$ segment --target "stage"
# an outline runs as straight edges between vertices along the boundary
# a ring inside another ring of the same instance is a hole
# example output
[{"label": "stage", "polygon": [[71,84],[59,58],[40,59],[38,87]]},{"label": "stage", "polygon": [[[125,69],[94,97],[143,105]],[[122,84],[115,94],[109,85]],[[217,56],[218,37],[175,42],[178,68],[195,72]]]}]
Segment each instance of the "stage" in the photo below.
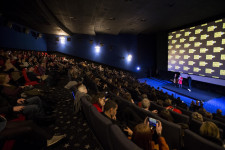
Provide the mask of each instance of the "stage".
[{"label": "stage", "polygon": [[163,88],[177,93],[181,95],[185,96],[194,100],[201,100],[205,102],[211,99],[221,97],[223,96],[215,93],[213,93],[209,91],[204,91],[196,88],[192,88],[191,92],[188,91],[188,87],[183,85],[183,87],[182,88],[178,88],[178,84],[176,88],[175,85],[171,83],[172,84],[168,84],[162,87]]},{"label": "stage", "polygon": [[215,93],[208,91],[206,91],[193,87],[191,92],[188,91],[188,87],[187,86],[183,86],[182,88],[175,87],[175,86],[171,81],[156,79],[158,78],[143,78],[138,80],[142,83],[146,81],[147,84],[152,86],[157,89],[159,87],[160,90],[163,90],[164,94],[166,92],[170,95],[172,95],[173,94],[175,98],[180,97],[182,101],[184,101],[189,107],[190,105],[192,100],[196,101],[197,100],[202,100],[204,103],[204,108],[208,111],[212,113],[216,112],[216,109],[220,108],[222,111],[224,116],[225,114],[225,96]]}]

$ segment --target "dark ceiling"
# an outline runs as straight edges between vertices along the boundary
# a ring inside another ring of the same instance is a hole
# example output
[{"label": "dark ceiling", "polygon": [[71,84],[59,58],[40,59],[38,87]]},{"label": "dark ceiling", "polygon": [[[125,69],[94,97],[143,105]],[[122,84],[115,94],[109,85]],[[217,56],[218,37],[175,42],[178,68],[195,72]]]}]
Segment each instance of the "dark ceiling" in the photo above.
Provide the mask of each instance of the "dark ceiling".
[{"label": "dark ceiling", "polygon": [[1,0],[0,13],[6,18],[12,21],[16,22],[43,33],[62,35],[69,34],[86,34],[95,35],[96,33],[100,33],[117,35],[121,33],[138,34],[142,33],[145,34],[154,33],[162,31],[166,31],[184,26],[214,19],[218,19],[225,16],[225,0],[5,0],[6,1]]}]

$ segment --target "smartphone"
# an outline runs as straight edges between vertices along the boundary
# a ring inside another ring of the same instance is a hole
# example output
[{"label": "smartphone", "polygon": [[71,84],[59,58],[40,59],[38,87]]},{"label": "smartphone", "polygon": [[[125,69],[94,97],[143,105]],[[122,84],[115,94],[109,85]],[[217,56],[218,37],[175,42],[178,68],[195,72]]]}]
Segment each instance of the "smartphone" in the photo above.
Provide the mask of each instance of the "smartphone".
[{"label": "smartphone", "polygon": [[157,121],[157,120],[153,118],[149,118],[149,125],[152,126],[156,127]]}]

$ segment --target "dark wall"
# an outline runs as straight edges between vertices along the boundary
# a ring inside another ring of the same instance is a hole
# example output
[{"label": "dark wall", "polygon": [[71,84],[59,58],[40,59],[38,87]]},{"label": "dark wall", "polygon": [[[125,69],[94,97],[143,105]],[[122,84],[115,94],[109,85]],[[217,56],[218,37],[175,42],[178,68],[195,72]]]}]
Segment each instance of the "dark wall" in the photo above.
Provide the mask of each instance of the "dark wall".
[{"label": "dark wall", "polygon": [[153,76],[155,75],[156,65],[156,59],[157,41],[155,33],[150,35],[138,35],[138,61],[142,69],[142,75],[149,76]]},{"label": "dark wall", "polygon": [[[72,41],[65,41],[65,44],[61,44],[61,42],[59,41],[55,41],[58,36],[52,35],[47,35],[47,39],[48,51],[58,51],[63,53],[72,55],[91,60],[97,62],[106,64],[112,66],[131,71],[136,71],[136,68],[138,64],[137,53],[137,36],[133,35],[122,34],[120,35],[112,35],[98,34],[94,36],[86,35],[74,35],[70,37]],[[95,46],[97,45],[101,45],[102,42],[101,50],[99,54],[96,54],[95,50]],[[130,53],[133,57],[131,62],[129,63],[127,62],[126,57]]]},{"label": "dark wall", "polygon": [[156,61],[157,66],[156,68],[158,73],[163,72],[167,72],[168,62],[168,33],[166,32],[159,32],[161,33],[157,33],[157,48],[156,55],[157,63]]},{"label": "dark wall", "polygon": [[10,27],[6,25],[7,23],[1,16],[0,19],[0,47],[13,48],[20,49],[33,50],[37,50],[46,51],[47,49],[47,45],[44,34],[41,38],[37,38],[37,35],[39,33],[33,30],[30,30],[29,34],[27,34],[24,32],[26,28],[20,25],[13,23],[10,29]]}]

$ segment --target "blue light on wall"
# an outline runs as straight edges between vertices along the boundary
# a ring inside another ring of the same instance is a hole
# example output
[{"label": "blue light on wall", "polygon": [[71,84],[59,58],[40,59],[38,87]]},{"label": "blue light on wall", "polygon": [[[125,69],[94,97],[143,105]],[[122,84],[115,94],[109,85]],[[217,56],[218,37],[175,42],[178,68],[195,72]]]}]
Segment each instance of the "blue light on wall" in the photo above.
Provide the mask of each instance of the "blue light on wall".
[{"label": "blue light on wall", "polygon": [[138,72],[141,68],[139,66],[135,69],[137,69]]},{"label": "blue light on wall", "polygon": [[60,37],[60,42],[61,44],[65,44],[66,38],[63,36]]},{"label": "blue light on wall", "polygon": [[132,56],[133,55],[129,54],[126,59],[127,59],[127,62],[131,62],[132,58]]},{"label": "blue light on wall", "polygon": [[96,45],[95,48],[95,53],[98,54],[100,53],[100,46]]}]

